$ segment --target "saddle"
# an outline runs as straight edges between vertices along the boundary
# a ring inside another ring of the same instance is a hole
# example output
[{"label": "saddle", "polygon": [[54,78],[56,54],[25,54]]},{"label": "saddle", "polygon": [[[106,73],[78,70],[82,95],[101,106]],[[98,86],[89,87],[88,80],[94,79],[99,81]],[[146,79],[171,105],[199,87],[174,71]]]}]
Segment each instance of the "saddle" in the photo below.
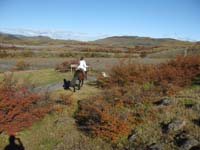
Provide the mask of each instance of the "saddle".
[{"label": "saddle", "polygon": [[88,80],[87,79],[87,75],[88,71],[84,71],[84,70],[80,68],[76,71],[79,71],[83,73],[84,77],[84,79]]}]

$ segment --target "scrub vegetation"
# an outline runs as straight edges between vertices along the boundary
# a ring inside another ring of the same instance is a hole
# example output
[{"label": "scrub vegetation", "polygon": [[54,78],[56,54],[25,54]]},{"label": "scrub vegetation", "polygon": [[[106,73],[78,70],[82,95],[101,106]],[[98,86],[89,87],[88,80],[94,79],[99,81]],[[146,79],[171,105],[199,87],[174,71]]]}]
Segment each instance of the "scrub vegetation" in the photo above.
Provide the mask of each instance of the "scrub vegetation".
[{"label": "scrub vegetation", "polygon": [[[11,134],[20,139],[26,150],[47,150],[51,149],[58,150],[70,150],[74,149],[83,150],[132,150],[159,149],[170,150],[174,149],[193,150],[199,148],[200,138],[200,55],[199,42],[194,42],[180,41],[172,39],[158,39],[134,37],[112,37],[91,42],[68,41],[62,40],[53,40],[47,37],[23,38],[1,34],[0,38],[3,42],[0,46],[0,117],[0,149],[4,149],[8,144],[8,139]],[[85,60],[90,67],[88,74],[88,80],[86,80],[82,88],[75,93],[69,90],[64,90],[62,86],[64,78],[68,80],[72,79],[73,75],[71,71],[70,64],[77,63],[80,56],[86,56]]]}]

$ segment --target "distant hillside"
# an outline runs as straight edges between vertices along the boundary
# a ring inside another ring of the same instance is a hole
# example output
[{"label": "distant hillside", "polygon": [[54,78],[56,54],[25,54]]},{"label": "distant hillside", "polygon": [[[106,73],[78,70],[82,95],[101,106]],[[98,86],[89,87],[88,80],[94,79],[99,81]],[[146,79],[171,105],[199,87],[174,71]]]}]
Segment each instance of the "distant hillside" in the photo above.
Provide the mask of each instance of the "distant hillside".
[{"label": "distant hillside", "polygon": [[35,36],[29,37],[23,36],[25,37],[21,37],[23,38],[36,39],[47,40],[51,40],[51,38],[47,36]]},{"label": "distant hillside", "polygon": [[169,45],[173,46],[188,45],[192,44],[193,43],[188,41],[184,41],[168,38],[153,38],[147,37],[129,36],[112,36],[114,37],[110,37],[102,39],[97,40],[92,43],[107,45],[116,46],[169,46]]},{"label": "distant hillside", "polygon": [[0,31],[0,41],[4,41],[17,40],[19,39],[17,36],[9,34],[1,33]]},{"label": "distant hillside", "polygon": [[67,40],[51,39],[50,37],[46,36],[27,36],[21,35],[9,34],[0,32],[0,43],[11,44],[23,44],[32,45],[49,44],[78,44],[83,42],[72,40]]},{"label": "distant hillside", "polygon": [[44,40],[48,39],[51,40],[49,39],[52,39],[46,36],[32,36],[32,37],[21,35],[13,34],[1,33],[0,31],[0,39],[1,41],[5,41],[10,40],[8,41],[12,40],[16,40],[31,39],[39,39],[41,40],[46,39]]},{"label": "distant hillside", "polygon": [[[118,36],[110,37],[90,42],[84,42],[72,40],[68,40],[52,39],[46,36],[32,36],[14,35],[2,33],[0,33],[0,44],[7,44],[6,46],[12,45],[13,46],[24,48],[41,49],[48,48],[48,46],[56,46],[53,48],[58,49],[66,49],[74,51],[74,50],[78,51],[87,52],[102,52],[107,53],[107,52],[111,53],[122,52],[135,54],[134,56],[142,54],[140,53],[145,53],[145,55],[155,53],[155,55],[150,55],[153,57],[161,57],[161,55],[164,57],[168,56],[170,57],[174,56],[178,54],[183,54],[185,50],[186,49],[190,50],[189,53],[195,54],[199,54],[199,42],[194,42],[184,41],[173,39],[167,38],[159,39],[146,37],[130,36]],[[39,47],[34,47],[37,46]]]}]

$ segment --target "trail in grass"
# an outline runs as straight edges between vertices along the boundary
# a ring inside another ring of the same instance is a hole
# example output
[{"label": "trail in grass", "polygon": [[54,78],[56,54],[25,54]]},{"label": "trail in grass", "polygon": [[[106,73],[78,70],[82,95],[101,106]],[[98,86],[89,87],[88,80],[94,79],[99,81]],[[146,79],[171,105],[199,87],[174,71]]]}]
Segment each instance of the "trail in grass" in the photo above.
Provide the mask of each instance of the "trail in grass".
[{"label": "trail in grass", "polygon": [[[48,85],[41,86],[34,88],[35,93],[36,92],[40,92],[40,93],[48,91],[49,92],[55,91],[63,88],[63,81],[59,81],[59,82],[47,84]],[[96,77],[94,76],[88,76],[87,80],[84,81],[84,83],[87,83],[92,81],[96,81]]]}]

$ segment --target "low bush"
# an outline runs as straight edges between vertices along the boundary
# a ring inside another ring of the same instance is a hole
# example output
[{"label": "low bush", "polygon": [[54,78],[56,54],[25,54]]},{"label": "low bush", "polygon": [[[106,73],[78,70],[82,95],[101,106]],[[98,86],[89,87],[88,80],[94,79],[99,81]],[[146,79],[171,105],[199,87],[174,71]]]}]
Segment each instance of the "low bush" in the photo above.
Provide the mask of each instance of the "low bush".
[{"label": "low bush", "polygon": [[122,61],[111,69],[108,77],[98,77],[98,81],[99,85],[104,91],[98,96],[89,98],[89,100],[80,102],[78,110],[75,116],[78,125],[82,130],[87,131],[93,135],[96,135],[104,138],[108,140],[117,141],[124,136],[127,137],[131,129],[139,123],[149,120],[153,121],[158,114],[160,108],[152,107],[154,102],[159,100],[164,97],[173,95],[181,89],[194,83],[195,79],[196,81],[199,76],[200,72],[200,56],[191,56],[185,57],[177,56],[177,58],[168,62],[157,65],[140,65],[130,61],[128,62]]},{"label": "low bush", "polygon": [[59,57],[75,57],[74,54],[74,53],[69,52],[67,53],[63,53],[59,54]]},{"label": "low bush", "polygon": [[32,90],[22,85],[18,85],[13,81],[11,76],[6,76],[3,81],[0,85],[0,132],[5,132],[8,134],[14,134],[14,133],[22,130],[25,128],[29,127],[34,122],[39,120],[43,118],[44,116],[49,110],[48,106],[41,103],[43,101],[41,95],[32,91]]},{"label": "low bush", "polygon": [[91,100],[79,102],[79,109],[76,114],[75,117],[78,125],[81,130],[87,131],[92,134],[92,135],[101,137],[107,140],[116,141],[123,137],[123,136],[127,136],[130,130],[130,122],[131,124],[130,114],[124,111],[119,111],[113,106],[109,102],[105,101],[103,97],[92,97]]},{"label": "low bush", "polygon": [[73,64],[78,64],[79,62],[79,60],[77,59],[72,59],[74,60],[66,61],[65,61],[60,64],[56,65],[55,70],[62,72],[65,72],[70,70],[70,65]]},{"label": "low bush", "polygon": [[10,56],[8,52],[4,50],[0,50],[0,58],[5,58]]},{"label": "low bush", "polygon": [[25,70],[29,68],[30,66],[30,64],[29,63],[22,60],[21,61],[17,61],[14,67],[13,66],[13,70]]},{"label": "low bush", "polygon": [[64,105],[71,106],[73,104],[73,100],[72,95],[74,94],[60,94],[60,99],[63,101]]},{"label": "low bush", "polygon": [[102,87],[106,87],[117,86],[122,87],[129,86],[134,84],[138,84],[143,85],[146,83],[150,83],[153,85],[150,90],[154,89],[154,90],[163,94],[168,95],[175,93],[178,90],[186,86],[191,85],[191,84],[197,77],[200,73],[200,56],[186,56],[188,57],[177,56],[176,59],[170,61],[166,63],[158,64],[160,65],[142,65],[136,64],[133,62],[128,62],[128,63],[123,61],[118,64],[111,69],[110,76],[109,78],[104,78],[100,77],[99,79],[99,83],[100,83]]},{"label": "low bush", "polygon": [[140,57],[142,58],[145,58],[147,56],[147,52],[144,52],[144,51],[140,53]]}]

